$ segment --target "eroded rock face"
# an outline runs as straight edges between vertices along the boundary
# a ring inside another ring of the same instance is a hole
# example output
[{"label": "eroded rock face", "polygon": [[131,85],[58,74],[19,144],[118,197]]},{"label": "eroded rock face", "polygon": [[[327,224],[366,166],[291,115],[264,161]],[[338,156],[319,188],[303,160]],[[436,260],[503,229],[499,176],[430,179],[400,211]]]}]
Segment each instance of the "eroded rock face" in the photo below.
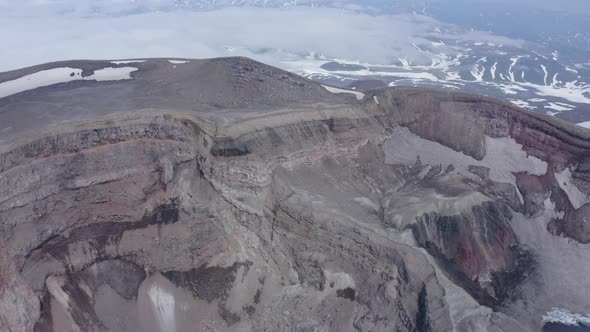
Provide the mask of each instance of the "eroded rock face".
[{"label": "eroded rock face", "polygon": [[[352,94],[328,92],[318,84],[244,58],[171,62],[163,58],[125,65],[138,67],[131,79],[111,82],[76,81],[27,91],[0,99],[0,248],[0,331],[187,331],[198,330],[241,331],[533,331],[541,329],[543,313],[560,306],[577,313],[587,310],[588,241],[590,136],[587,131],[483,97],[409,88],[371,89],[360,102]],[[68,65],[90,72],[114,65],[100,61],[51,64],[0,75],[0,82],[45,69]]]}]

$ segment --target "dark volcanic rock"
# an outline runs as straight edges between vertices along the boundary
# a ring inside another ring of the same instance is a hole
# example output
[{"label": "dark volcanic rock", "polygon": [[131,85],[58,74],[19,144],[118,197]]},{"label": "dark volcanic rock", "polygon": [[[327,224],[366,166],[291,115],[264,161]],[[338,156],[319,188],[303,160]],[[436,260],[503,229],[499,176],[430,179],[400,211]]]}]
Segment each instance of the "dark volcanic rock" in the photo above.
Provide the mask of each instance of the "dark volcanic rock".
[{"label": "dark volcanic rock", "polygon": [[465,287],[481,304],[492,307],[497,307],[506,301],[513,291],[526,276],[531,268],[530,260],[526,254],[520,253],[519,244],[510,226],[512,216],[509,208],[503,204],[493,203],[485,203],[480,206],[474,206],[471,210],[455,216],[441,216],[434,212],[419,218],[417,223],[412,226],[413,233],[418,243],[427,249],[429,253],[440,260],[446,266],[452,277]]}]

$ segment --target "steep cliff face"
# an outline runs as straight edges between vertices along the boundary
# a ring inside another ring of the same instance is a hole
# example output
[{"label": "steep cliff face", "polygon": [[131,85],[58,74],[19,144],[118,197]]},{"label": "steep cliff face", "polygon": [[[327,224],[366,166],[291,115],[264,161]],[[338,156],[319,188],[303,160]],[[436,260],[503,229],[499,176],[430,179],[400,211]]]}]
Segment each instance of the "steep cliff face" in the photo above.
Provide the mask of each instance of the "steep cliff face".
[{"label": "steep cliff face", "polygon": [[55,63],[0,75],[0,85],[39,71],[65,67],[78,68],[90,75],[106,67],[135,67],[129,78],[104,82],[77,80],[22,91],[0,99],[0,331],[139,331],[235,330],[360,331],[498,331],[539,330],[544,313],[558,306],[578,313],[587,309],[589,267],[585,262],[590,234],[585,222],[590,212],[590,137],[589,132],[482,97],[409,88],[389,88],[367,91],[361,101],[348,93],[332,93],[313,82],[243,58],[171,61],[160,59],[129,63],[85,62]]}]

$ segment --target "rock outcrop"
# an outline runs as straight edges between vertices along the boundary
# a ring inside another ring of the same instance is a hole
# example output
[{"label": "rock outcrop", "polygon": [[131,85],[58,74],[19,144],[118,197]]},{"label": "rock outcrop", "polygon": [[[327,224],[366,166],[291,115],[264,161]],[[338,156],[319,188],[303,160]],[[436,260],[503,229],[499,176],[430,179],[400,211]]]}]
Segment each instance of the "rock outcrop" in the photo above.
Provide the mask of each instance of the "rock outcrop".
[{"label": "rock outcrop", "polygon": [[543,315],[556,306],[576,312],[588,311],[590,229],[590,131],[551,118],[523,111],[503,102],[473,95],[409,88],[383,88],[367,91],[361,100],[346,92],[332,93],[314,82],[242,57],[210,60],[78,61],[55,63],[0,74],[0,85],[36,73],[57,68],[76,68],[89,77],[103,68],[135,67],[129,78],[105,81],[76,80],[25,90],[0,99],[0,331],[434,331],[535,331],[541,329]]}]

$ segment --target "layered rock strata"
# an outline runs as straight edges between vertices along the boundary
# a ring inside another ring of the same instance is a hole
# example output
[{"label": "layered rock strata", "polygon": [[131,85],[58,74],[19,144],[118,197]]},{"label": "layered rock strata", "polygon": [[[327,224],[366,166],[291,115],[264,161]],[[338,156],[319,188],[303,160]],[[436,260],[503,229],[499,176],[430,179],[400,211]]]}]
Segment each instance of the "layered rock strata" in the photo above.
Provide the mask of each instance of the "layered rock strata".
[{"label": "layered rock strata", "polygon": [[50,68],[78,68],[89,75],[106,67],[135,66],[129,79],[104,82],[77,80],[26,90],[0,99],[0,331],[193,331],[536,331],[542,327],[542,316],[556,306],[576,312],[587,311],[590,240],[590,132],[555,119],[523,111],[508,104],[478,96],[410,88],[385,88],[367,91],[361,101],[347,93],[333,93],[310,81],[244,58],[174,61],[157,59],[121,64],[97,61],[57,63],[0,74],[0,84]]}]

